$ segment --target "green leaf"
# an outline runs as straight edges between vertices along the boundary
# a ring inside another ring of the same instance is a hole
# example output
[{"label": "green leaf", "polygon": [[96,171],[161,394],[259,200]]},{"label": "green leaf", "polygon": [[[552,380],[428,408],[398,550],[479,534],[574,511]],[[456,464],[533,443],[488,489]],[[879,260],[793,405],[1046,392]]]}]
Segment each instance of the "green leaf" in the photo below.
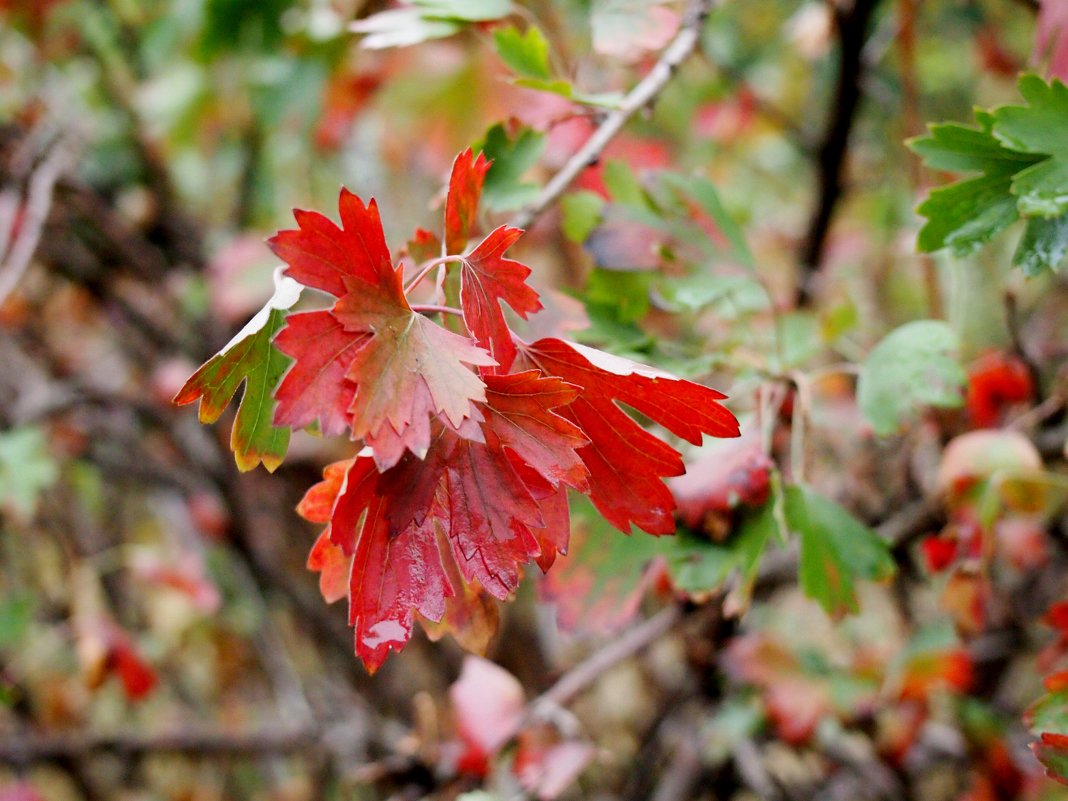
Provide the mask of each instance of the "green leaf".
[{"label": "green leaf", "polygon": [[794,485],[785,489],[784,515],[788,528],[800,537],[801,545],[799,573],[800,585],[805,594],[819,602],[826,612],[835,617],[859,611],[854,582],[861,579],[877,581],[888,578],[895,572],[896,566],[887,546],[872,529],[864,525],[839,505],[803,485]]},{"label": "green leaf", "polygon": [[216,57],[222,52],[244,47],[266,53],[273,52],[284,37],[281,19],[290,4],[287,0],[207,0],[203,9],[202,38],[199,46],[204,57]]},{"label": "green leaf", "polygon": [[908,144],[923,160],[926,165],[935,169],[984,173],[979,177],[964,180],[933,191],[917,209],[928,221],[919,234],[918,247],[922,252],[933,252],[948,246],[957,256],[965,256],[975,251],[1018,218],[1017,202],[1011,191],[1013,175],[1035,164],[1041,157],[1009,148],[992,133],[994,118],[988,112],[976,111],[977,127],[949,124],[931,125],[929,135],[910,140]]},{"label": "green leaf", "polygon": [[588,280],[585,297],[588,304],[598,305],[614,311],[615,319],[622,323],[635,322],[646,314],[650,305],[650,288],[656,277],[654,273],[646,271],[620,271],[596,268],[591,273]]},{"label": "green leaf", "polygon": [[966,376],[958,358],[959,344],[957,335],[947,323],[934,320],[921,320],[906,324],[894,330],[876,345],[862,364],[857,387],[857,401],[860,409],[879,436],[891,435],[922,406],[959,407],[963,401],[961,392]]},{"label": "green leaf", "polygon": [[483,184],[482,203],[490,211],[504,211],[519,208],[535,198],[539,190],[537,185],[522,181],[523,175],[538,162],[545,145],[545,134],[526,128],[521,129],[511,138],[502,124],[496,124],[488,130],[484,139],[474,150],[481,149],[492,162]]},{"label": "green leaf", "polygon": [[603,180],[606,188],[613,201],[617,204],[627,205],[642,209],[648,208],[646,193],[640,181],[631,168],[626,162],[615,160],[608,160],[603,163]]},{"label": "green leaf", "polygon": [[1068,213],[1051,219],[1033,218],[1028,221],[1027,227],[1014,255],[1013,261],[1014,265],[1021,266],[1025,274],[1030,277],[1036,276],[1047,270],[1057,271],[1068,255]]},{"label": "green leaf", "polygon": [[508,67],[519,76],[523,78],[549,80],[551,76],[548,42],[540,29],[532,25],[522,34],[514,25],[495,31],[494,38],[497,52]]},{"label": "green leaf", "polygon": [[40,427],[26,426],[0,433],[0,506],[8,510],[18,519],[26,521],[33,516],[40,493],[52,486],[58,477],[58,466],[50,454],[46,437]]},{"label": "green leaf", "polygon": [[733,534],[724,543],[717,543],[686,530],[681,530],[673,540],[665,540],[665,553],[673,582],[679,590],[692,594],[701,594],[717,590],[736,570],[740,579],[734,594],[736,602],[744,606],[750,597],[762,556],[769,544],[779,531],[773,508],[774,504],[770,501],[761,508],[747,511]]},{"label": "green leaf", "polygon": [[581,243],[585,241],[601,221],[605,202],[601,196],[594,192],[586,190],[582,190],[564,196],[560,202],[562,217],[561,227],[566,237],[572,242]]},{"label": "green leaf", "polygon": [[19,644],[29,627],[35,606],[33,594],[28,593],[13,593],[0,600],[0,648],[11,648]]},{"label": "green leaf", "polygon": [[301,288],[297,282],[282,276],[276,273],[276,291],[270,300],[228,344],[191,376],[174,400],[178,405],[200,400],[199,418],[202,423],[213,423],[219,418],[241,384],[245,386],[231,433],[231,446],[239,470],[250,471],[261,462],[272,473],[282,461],[288,448],[290,429],[273,425],[275,402],[272,394],[292,360],[272,345],[272,338],[284,325],[287,310],[299,299]]},{"label": "green leaf", "polygon": [[731,245],[731,257],[741,265],[752,270],[755,266],[755,260],[748,245],[743,231],[725,209],[714,184],[702,176],[687,176],[671,173],[663,173],[659,176],[661,181],[678,193],[696,201],[700,207],[713,221],[718,229]]},{"label": "green leaf", "polygon": [[1047,693],[1028,710],[1027,719],[1030,727],[1035,733],[1048,732],[1068,735],[1068,686]]},{"label": "green leaf", "polygon": [[1019,78],[1018,89],[1027,102],[1027,106],[1004,106],[993,111],[993,135],[1009,148],[1027,153],[1049,157],[1015,174],[1011,190],[1017,196],[1019,212],[1026,216],[1052,217],[1068,212],[1068,87],[1055,78],[1049,85],[1037,75],[1026,75]]},{"label": "green leaf", "polygon": [[986,244],[995,236],[1018,219],[1016,199],[1010,194],[1012,172],[1002,171],[961,182],[932,191],[927,199],[916,210],[929,220],[919,232],[918,247],[921,252],[932,252],[949,247],[957,257],[967,256]]},{"label": "green leaf", "polygon": [[674,309],[694,311],[712,307],[724,314],[732,312],[736,315],[767,309],[768,301],[765,291],[756,280],[745,276],[699,274],[682,278],[664,278],[657,286],[658,293]]},{"label": "green leaf", "polygon": [[565,98],[576,100],[578,102],[585,102],[580,100],[573,87],[568,81],[560,79],[519,78],[514,81],[516,86],[555,94]]},{"label": "green leaf", "polygon": [[956,172],[994,172],[1015,165],[1017,169],[1022,169],[1036,162],[1034,156],[1007,147],[994,136],[991,129],[993,118],[978,110],[976,115],[985,123],[979,128],[952,123],[929,125],[929,135],[909,139],[908,146],[923,159],[925,165],[934,169]]}]

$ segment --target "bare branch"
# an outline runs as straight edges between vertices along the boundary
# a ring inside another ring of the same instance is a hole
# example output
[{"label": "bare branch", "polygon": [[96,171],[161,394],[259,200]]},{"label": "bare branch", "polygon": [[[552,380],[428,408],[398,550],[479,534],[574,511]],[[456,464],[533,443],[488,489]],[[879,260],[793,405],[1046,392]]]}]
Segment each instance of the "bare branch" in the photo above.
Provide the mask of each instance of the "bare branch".
[{"label": "bare branch", "polygon": [[669,44],[651,70],[624,98],[620,106],[609,113],[586,142],[549,181],[532,204],[518,212],[508,224],[514,227],[526,229],[542,213],[561,196],[584,169],[596,162],[605,148],[633,115],[650,103],[668,83],[678,68],[697,48],[703,23],[712,9],[713,0],[695,0],[688,11],[686,19],[673,41]]},{"label": "bare branch", "polygon": [[673,605],[635,627],[596,652],[566,673],[551,687],[532,702],[530,708],[535,715],[542,710],[565,705],[590,686],[604,673],[642,650],[673,629],[684,617],[681,607]]},{"label": "bare branch", "polygon": [[24,275],[37,249],[43,227],[51,209],[54,189],[57,181],[70,165],[73,156],[61,141],[53,146],[30,177],[26,201],[17,236],[11,231],[4,232],[13,239],[9,250],[3,255],[4,261],[0,268],[0,305],[4,302]]},{"label": "bare branch", "polygon": [[110,733],[81,732],[68,734],[10,734],[0,741],[0,763],[16,766],[42,761],[81,756],[96,752],[109,752],[132,756],[148,753],[181,753],[193,755],[247,755],[290,752],[305,749],[317,743],[317,734],[309,728],[296,728],[283,725],[271,725],[245,732],[198,726],[154,733],[139,733],[119,731]]}]

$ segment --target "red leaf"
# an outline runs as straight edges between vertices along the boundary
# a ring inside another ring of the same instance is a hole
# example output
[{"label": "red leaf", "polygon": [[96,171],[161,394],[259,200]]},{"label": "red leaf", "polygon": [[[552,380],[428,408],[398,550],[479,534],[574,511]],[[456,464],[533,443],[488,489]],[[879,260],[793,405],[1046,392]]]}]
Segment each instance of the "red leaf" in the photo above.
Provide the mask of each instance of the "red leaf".
[{"label": "red leaf", "polygon": [[461,588],[460,594],[446,598],[444,615],[440,621],[431,621],[421,617],[421,622],[430,641],[437,641],[449,633],[465,650],[484,656],[499,625],[499,610],[496,601],[490,597],[476,584],[467,584],[463,582],[454,563],[446,559],[443,566],[453,586]]},{"label": "red leaf", "polygon": [[329,522],[334,505],[343,483],[347,472],[353,461],[349,459],[332,463],[323,470],[324,479],[310,488],[297,506],[297,512],[308,521],[318,523],[325,523]]},{"label": "red leaf", "polygon": [[144,698],[156,687],[158,680],[156,673],[148,663],[143,659],[131,640],[121,629],[115,627],[112,632],[107,664],[109,669],[115,672],[120,679],[127,698],[132,701],[138,701]]},{"label": "red leaf", "polygon": [[533,531],[541,549],[536,561],[543,572],[547,572],[554,562],[558,554],[567,554],[571,532],[570,513],[566,489],[562,486],[554,489],[533,467],[513,459],[513,465],[538,506],[545,527]]},{"label": "red leaf", "polygon": [[464,660],[459,678],[448,690],[461,737],[468,750],[461,758],[461,765],[465,764],[470,772],[485,776],[488,761],[514,736],[521,722],[525,706],[523,687],[512,674],[488,660],[468,655]]},{"label": "red leaf", "polygon": [[485,376],[487,400],[482,409],[485,418],[482,427],[487,436],[492,435],[497,443],[510,450],[549,482],[554,488],[562,483],[585,492],[588,486],[586,468],[576,450],[588,444],[589,440],[578,427],[552,410],[569,405],[578,395],[577,388],[555,377],[545,377],[532,370],[513,374]]},{"label": "red leaf", "polygon": [[[390,649],[399,650],[409,639],[415,611],[432,622],[442,621],[448,598],[454,598],[453,618],[463,618],[462,603],[473,616],[481,600],[467,589],[476,584],[497,598],[506,598],[517,588],[522,566],[535,558],[546,567],[567,542],[568,514],[562,488],[556,489],[517,456],[511,458],[497,445],[468,440],[439,425],[424,462],[408,454],[394,467],[380,474],[373,459],[365,455],[327,469],[325,480],[308,491],[299,508],[305,516],[321,520],[329,504],[329,527],[313,548],[308,567],[321,571],[320,586],[328,601],[341,596],[340,578],[347,575],[351,623],[356,629],[356,651],[371,671],[380,666]],[[524,376],[521,380],[544,382],[553,387],[552,403],[567,399],[567,387],[561,382]],[[348,471],[339,478],[342,465]]]},{"label": "red leaf", "polygon": [[523,361],[580,388],[579,397],[560,413],[580,427],[591,443],[578,451],[590,473],[590,498],[605,518],[622,531],[629,532],[632,523],[651,534],[668,534],[675,530],[673,515],[675,500],[661,478],[683,474],[685,469],[680,453],[633,421],[618,405],[622,402],[693,444],[700,444],[702,433],[726,438],[740,435],[736,418],[718,402],[725,397],[720,392],[594,349],[548,337],[523,348]]},{"label": "red leaf", "polygon": [[538,295],[525,281],[532,271],[518,261],[504,258],[503,254],[524,232],[520,229],[503,226],[494,230],[464,259],[461,271],[461,301],[467,328],[478,343],[489,351],[497,361],[499,372],[508,372],[517,354],[511,332],[506,323],[500,304],[503,299],[522,319],[542,308]]},{"label": "red leaf", "polygon": [[321,594],[327,603],[334,603],[347,595],[349,577],[352,559],[338,546],[331,541],[329,529],[325,529],[318,537],[309,554],[306,566],[309,570],[320,573],[319,585]]},{"label": "red leaf", "polygon": [[1068,639],[1068,601],[1063,601],[1052,604],[1043,618],[1043,622],[1058,631],[1063,638]]},{"label": "red leaf", "polygon": [[974,677],[972,661],[968,650],[960,648],[953,648],[940,651],[929,651],[916,653],[910,656],[904,666],[900,694],[901,699],[924,701],[936,690],[947,690],[957,693],[966,693],[972,686]]},{"label": "red leaf", "polygon": [[391,257],[386,243],[377,206],[373,199],[366,208],[360,198],[343,188],[339,198],[339,211],[344,228],[340,228],[319,212],[294,210],[294,216],[300,229],[281,231],[267,242],[272,250],[289,265],[286,274],[304,285],[322,290],[339,297],[348,292],[344,278],[355,278],[377,286],[393,272]]},{"label": "red leaf", "polygon": [[494,363],[491,357],[467,338],[451,332],[412,310],[404,297],[398,272],[391,274],[386,292],[370,292],[355,284],[349,284],[353,290],[340,299],[332,312],[348,331],[372,335],[353,355],[346,376],[360,387],[351,405],[353,437],[363,439],[374,451],[380,470],[394,466],[406,448],[422,458],[430,447],[430,415],[442,415],[455,428],[474,413],[473,401],[485,401],[485,384],[466,365],[488,366]]},{"label": "red leaf", "polygon": [[285,326],[274,339],[275,346],[295,361],[275,391],[275,397],[278,402],[274,418],[275,424],[301,428],[318,419],[322,433],[329,436],[344,433],[352,424],[348,408],[356,392],[356,384],[345,377],[357,350],[366,343],[370,335],[349,333],[335,316],[327,311],[314,311],[289,315]]},{"label": "red leaf", "polygon": [[445,210],[445,240],[447,254],[457,254],[463,252],[476,220],[478,207],[485,176],[491,164],[481,152],[475,160],[470,147],[456,157],[452,168]]},{"label": "red leaf", "polygon": [[678,517],[690,528],[699,529],[709,514],[727,514],[738,505],[761,506],[766,502],[770,489],[770,470],[775,465],[763,451],[758,441],[747,437],[723,448],[716,448],[692,464],[688,465],[686,474],[668,482],[678,506]]},{"label": "red leaf", "polygon": [[407,253],[416,264],[436,258],[441,255],[442,245],[436,234],[425,229],[419,228],[414,233],[412,239],[407,243],[406,248]]},{"label": "red leaf", "polygon": [[349,581],[349,623],[355,628],[355,649],[371,673],[381,666],[390,650],[399,651],[410,637],[414,610],[432,620],[440,620],[444,613],[445,597],[456,594],[443,571],[433,519],[429,515],[421,526],[413,526],[391,537],[385,514],[388,501],[374,494],[379,476],[371,457],[358,457],[349,469],[335,506],[329,529],[331,540],[347,554],[352,554],[352,566]]},{"label": "red leaf", "polygon": [[449,519],[449,540],[462,575],[469,581],[476,580],[491,594],[505,600],[518,585],[521,565],[540,555],[540,544],[533,530],[545,527],[539,506],[503,454],[480,444],[459,440],[448,459],[445,485]]},{"label": "red leaf", "polygon": [[994,427],[1000,425],[1005,413],[1012,405],[1030,401],[1034,393],[1033,381],[1027,366],[1017,357],[999,352],[991,352],[979,358],[969,371],[966,405],[973,422],[980,427]]},{"label": "red leaf", "polygon": [[958,545],[955,540],[936,535],[926,537],[921,543],[920,548],[928,571],[932,573],[940,573],[949,567],[957,557]]},{"label": "red leaf", "polygon": [[513,769],[523,786],[544,801],[555,799],[574,781],[594,757],[595,751],[592,745],[572,740],[562,741],[554,729],[547,726],[527,728],[519,734]]}]

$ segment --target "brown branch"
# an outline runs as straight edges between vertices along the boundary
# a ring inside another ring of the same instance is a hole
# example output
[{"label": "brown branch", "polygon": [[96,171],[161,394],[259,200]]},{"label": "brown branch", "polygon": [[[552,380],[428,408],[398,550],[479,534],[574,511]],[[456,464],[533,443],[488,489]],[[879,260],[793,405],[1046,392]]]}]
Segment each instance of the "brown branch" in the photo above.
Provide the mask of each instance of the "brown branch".
[{"label": "brown branch", "polygon": [[650,72],[628,92],[618,107],[609,112],[588,140],[549,181],[534,201],[515,215],[508,225],[525,229],[565,192],[582,171],[596,162],[605,148],[635,113],[650,104],[671,79],[678,68],[697,48],[703,23],[713,7],[713,0],[694,0],[680,29],[673,41],[668,45]]},{"label": "brown branch", "polygon": [[833,5],[840,54],[838,76],[832,108],[833,112],[817,154],[819,194],[802,247],[800,258],[801,275],[797,292],[798,304],[805,305],[812,298],[814,278],[822,260],[833,214],[843,193],[843,174],[850,137],[862,96],[861,86],[865,70],[863,52],[871,20],[880,0],[856,0],[847,7]]},{"label": "brown branch", "polygon": [[673,605],[635,627],[597,651],[563,675],[555,684],[535,699],[530,705],[530,710],[536,715],[543,710],[565,705],[590,686],[605,672],[641,651],[673,629],[684,617],[681,607]]},{"label": "brown branch", "polygon": [[0,267],[0,305],[6,300],[26,271],[37,249],[45,222],[51,209],[54,188],[61,175],[68,169],[74,159],[63,142],[52,147],[30,178],[20,229],[6,254],[0,254],[5,261]]},{"label": "brown branch", "polygon": [[688,737],[680,737],[676,744],[671,760],[661,774],[651,797],[651,801],[677,801],[691,797],[700,779],[702,770],[701,756],[698,750],[699,735],[697,731],[687,732]]},{"label": "brown branch", "polygon": [[108,752],[128,756],[135,756],[148,753],[179,753],[193,755],[248,755],[292,752],[315,746],[320,737],[313,729],[294,727],[283,723],[245,731],[231,731],[201,726],[149,733],[121,731],[107,733],[83,732],[64,734],[10,734],[0,741],[0,763],[15,766],[82,756],[98,752]]}]

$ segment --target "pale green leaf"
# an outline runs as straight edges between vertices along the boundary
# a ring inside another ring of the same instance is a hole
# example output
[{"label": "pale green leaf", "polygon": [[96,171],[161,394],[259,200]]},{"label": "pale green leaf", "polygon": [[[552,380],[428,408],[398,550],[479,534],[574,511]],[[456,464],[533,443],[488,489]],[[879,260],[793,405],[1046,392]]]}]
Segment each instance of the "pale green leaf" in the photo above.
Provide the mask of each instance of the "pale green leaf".
[{"label": "pale green leaf", "polygon": [[876,345],[862,364],[857,387],[857,401],[860,409],[877,434],[884,436],[892,434],[923,406],[958,407],[963,403],[962,392],[965,374],[959,360],[959,341],[955,332],[945,321],[921,320],[906,324],[894,330]]}]

